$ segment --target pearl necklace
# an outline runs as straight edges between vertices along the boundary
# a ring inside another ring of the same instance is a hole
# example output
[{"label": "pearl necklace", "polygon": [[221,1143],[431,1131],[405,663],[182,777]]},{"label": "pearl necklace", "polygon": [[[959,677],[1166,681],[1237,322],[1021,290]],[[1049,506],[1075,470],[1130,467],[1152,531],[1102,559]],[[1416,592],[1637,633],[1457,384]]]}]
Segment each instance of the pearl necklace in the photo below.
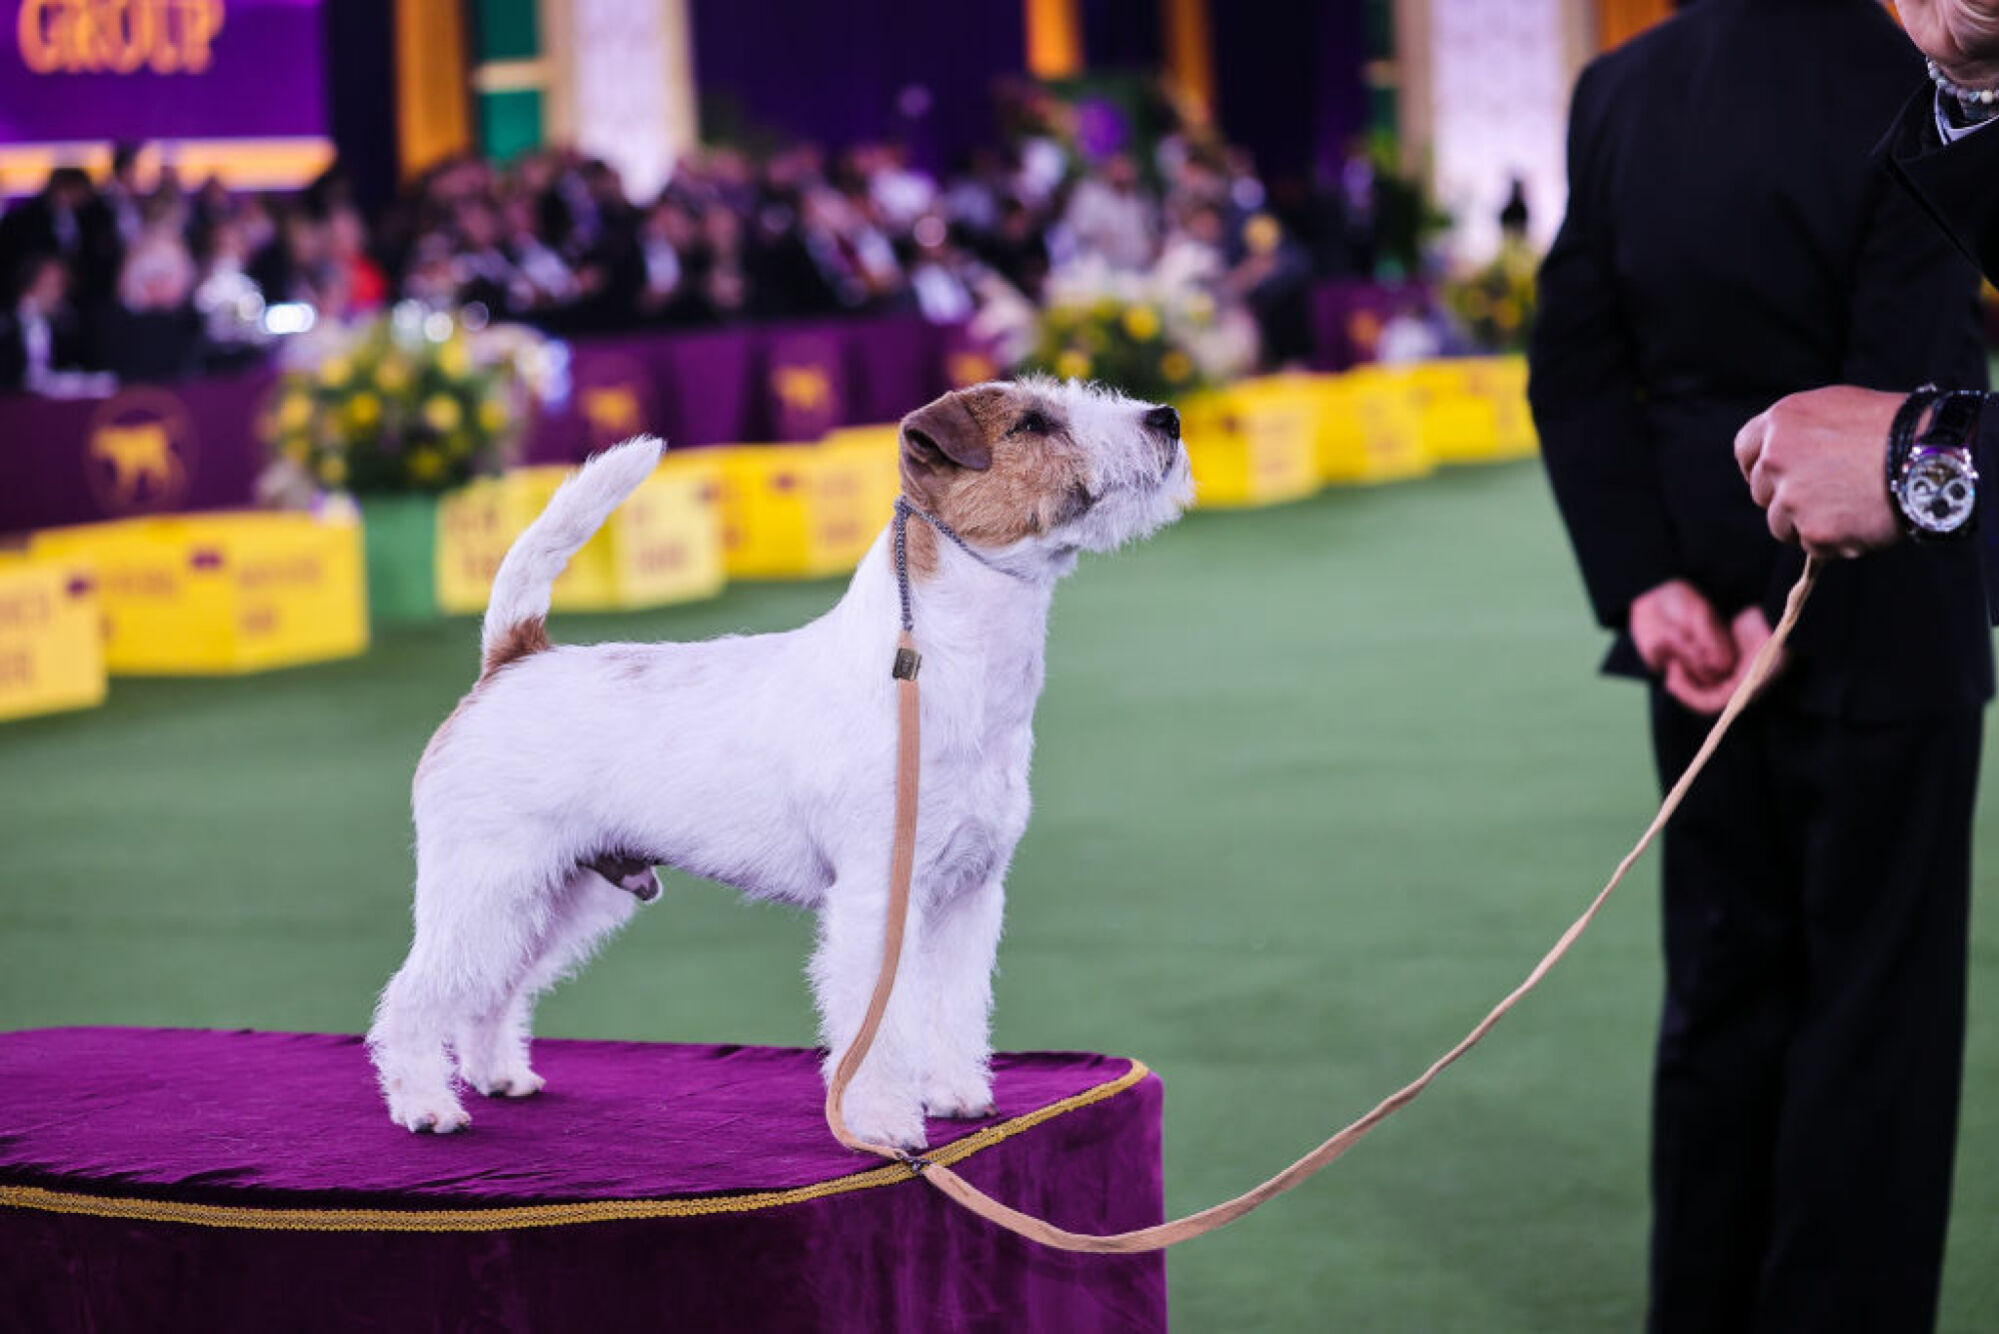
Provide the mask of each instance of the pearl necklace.
[{"label": "pearl necklace", "polygon": [[1956,102],[1966,124],[1977,125],[1999,117],[1999,88],[1969,89],[1958,85],[1945,74],[1934,60],[1926,60],[1929,77],[1940,92]]}]

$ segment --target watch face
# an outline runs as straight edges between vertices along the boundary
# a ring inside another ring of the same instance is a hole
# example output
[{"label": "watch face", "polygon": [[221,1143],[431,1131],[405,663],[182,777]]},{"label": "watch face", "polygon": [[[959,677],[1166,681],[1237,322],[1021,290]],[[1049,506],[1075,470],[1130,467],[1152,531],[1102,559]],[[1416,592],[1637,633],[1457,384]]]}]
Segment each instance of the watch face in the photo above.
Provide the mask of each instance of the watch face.
[{"label": "watch face", "polygon": [[1962,528],[1972,516],[1976,495],[1976,474],[1962,451],[1931,450],[1917,452],[1910,457],[1902,477],[1899,497],[1900,507],[1911,524],[1924,531],[1936,534],[1950,534]]}]

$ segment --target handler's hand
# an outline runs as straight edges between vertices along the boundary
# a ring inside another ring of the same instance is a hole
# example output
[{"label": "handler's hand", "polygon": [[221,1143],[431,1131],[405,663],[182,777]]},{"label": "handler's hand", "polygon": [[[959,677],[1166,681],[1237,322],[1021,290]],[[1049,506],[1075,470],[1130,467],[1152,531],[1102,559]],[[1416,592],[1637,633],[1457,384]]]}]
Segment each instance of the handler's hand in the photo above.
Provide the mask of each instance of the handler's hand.
[{"label": "handler's hand", "polygon": [[1735,659],[1734,669],[1723,679],[1712,683],[1698,682],[1685,671],[1677,659],[1669,663],[1665,675],[1665,689],[1681,704],[1692,712],[1705,716],[1714,716],[1721,712],[1749,672],[1756,655],[1774,633],[1761,608],[1749,607],[1739,613],[1731,624],[1730,633]]},{"label": "handler's hand", "polygon": [[1653,672],[1664,674],[1676,666],[1687,680],[1705,687],[1726,679],[1737,666],[1734,643],[1708,600],[1688,581],[1676,579],[1664,582],[1633,600],[1628,613],[1628,627],[1640,657]]},{"label": "handler's hand", "polygon": [[1897,9],[1912,40],[1957,84],[1977,88],[1999,84],[1999,0],[1899,0]]},{"label": "handler's hand", "polygon": [[1894,543],[1901,533],[1886,490],[1885,470],[1888,433],[1904,396],[1842,386],[1789,395],[1744,425],[1735,441],[1736,458],[1756,503],[1766,509],[1770,531],[1781,541],[1798,543],[1815,556],[1853,556]]}]

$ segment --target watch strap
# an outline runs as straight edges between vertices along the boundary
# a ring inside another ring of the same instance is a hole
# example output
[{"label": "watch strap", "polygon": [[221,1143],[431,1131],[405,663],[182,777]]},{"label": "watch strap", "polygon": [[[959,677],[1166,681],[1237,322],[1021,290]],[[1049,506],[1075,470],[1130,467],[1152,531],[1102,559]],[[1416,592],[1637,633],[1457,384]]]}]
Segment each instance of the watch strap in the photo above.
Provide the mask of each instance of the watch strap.
[{"label": "watch strap", "polygon": [[1977,391],[1955,391],[1941,396],[1928,427],[1915,442],[1916,448],[1969,450],[1978,427],[1986,395]]},{"label": "watch strap", "polygon": [[1885,483],[1891,503],[1906,529],[1910,526],[1900,504],[1899,481],[1914,443],[1915,433],[1925,411],[1942,395],[1934,383],[1923,385],[1907,396],[1897,411],[1891,423],[1885,458]]}]

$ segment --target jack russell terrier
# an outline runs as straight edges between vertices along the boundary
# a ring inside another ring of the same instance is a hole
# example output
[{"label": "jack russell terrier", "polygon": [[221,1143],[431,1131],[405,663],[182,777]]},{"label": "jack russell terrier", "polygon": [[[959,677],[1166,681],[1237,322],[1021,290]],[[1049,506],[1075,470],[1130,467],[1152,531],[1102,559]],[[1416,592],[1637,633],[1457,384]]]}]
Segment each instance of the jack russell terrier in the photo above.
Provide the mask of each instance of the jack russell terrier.
[{"label": "jack russell terrier", "polygon": [[[529,1063],[531,1006],[658,891],[658,863],[819,912],[818,944],[810,967],[830,1073],[860,1027],[880,961],[889,877],[896,743],[895,684],[889,671],[901,615],[890,525],[872,546],[836,607],[793,632],[688,643],[552,646],[544,631],[552,581],[621,501],[657,467],[661,443],[639,437],[592,459],[562,487],[501,563],[483,624],[483,673],[428,745],[413,778],[416,878],[412,950],[381,996],[368,1042],[392,1119],[412,1131],[455,1132],[471,1121],[453,1090],[453,1071],[481,1095],[524,1097],[543,1087]],[[907,531],[907,576],[924,667],[919,834],[901,984],[841,1110],[860,1137],[913,1150],[925,1146],[924,1118],[990,1115],[989,1012],[1006,868],[1028,821],[1033,712],[1043,684],[1046,624],[1053,588],[1085,551],[1108,551],[1175,520],[1193,494],[1175,411],[1074,382],[1031,379],[954,391],[905,418],[899,436],[903,494],[918,518]]]}]

